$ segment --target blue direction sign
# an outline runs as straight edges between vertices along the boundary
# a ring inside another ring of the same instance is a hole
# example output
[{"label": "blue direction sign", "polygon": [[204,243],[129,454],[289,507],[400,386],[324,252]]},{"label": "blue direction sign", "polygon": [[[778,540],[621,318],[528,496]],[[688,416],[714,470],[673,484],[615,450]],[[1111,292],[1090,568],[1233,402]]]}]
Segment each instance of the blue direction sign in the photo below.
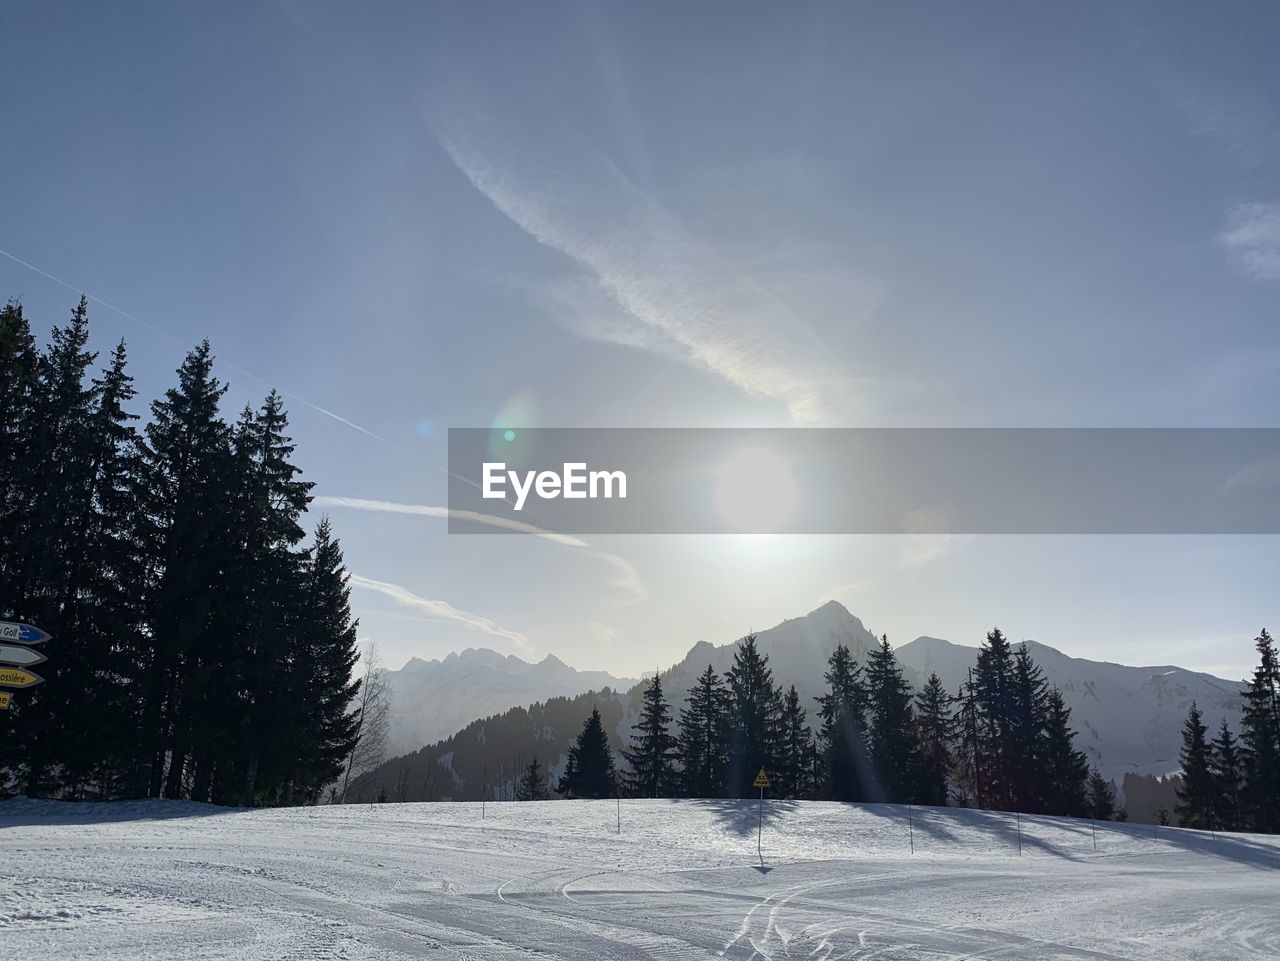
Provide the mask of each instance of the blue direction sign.
[{"label": "blue direction sign", "polygon": [[23,623],[0,621],[0,642],[14,643],[26,645],[33,645],[42,643],[50,639],[50,635],[35,626]]}]

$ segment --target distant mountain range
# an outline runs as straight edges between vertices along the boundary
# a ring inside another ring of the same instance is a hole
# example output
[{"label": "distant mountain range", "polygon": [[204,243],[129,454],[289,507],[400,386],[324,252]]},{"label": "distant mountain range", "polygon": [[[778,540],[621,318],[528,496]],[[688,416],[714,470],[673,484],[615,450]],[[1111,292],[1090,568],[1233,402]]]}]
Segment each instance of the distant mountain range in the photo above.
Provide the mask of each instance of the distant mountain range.
[{"label": "distant mountain range", "polygon": [[474,720],[552,697],[570,696],[607,687],[624,690],[636,685],[636,679],[615,677],[603,671],[577,671],[550,654],[535,664],[487,649],[468,649],[450,654],[441,660],[410,659],[400,670],[386,672],[392,692],[388,753],[396,756],[448,737]]},{"label": "distant mountain range", "polygon": [[[415,793],[413,784],[432,784],[429,797],[480,797],[482,769],[488,771],[491,792],[499,767],[509,772],[515,759],[535,754],[555,770],[593,703],[600,706],[615,746],[625,743],[639,706],[640,686],[600,672],[576,672],[551,656],[536,665],[490,651],[471,650],[434,662],[412,661],[392,676],[397,702],[393,711],[393,741],[399,751],[422,747],[410,757],[393,759],[364,779],[353,797],[401,782],[410,799],[429,795]],[[1163,775],[1177,770],[1182,724],[1192,700],[1198,703],[1212,732],[1224,718],[1237,730],[1244,684],[1168,665],[1135,667],[1070,657],[1051,647],[1028,640],[1027,645],[1050,683],[1062,691],[1077,731],[1077,744],[1108,778],[1120,781],[1126,773]],[[877,638],[841,604],[831,601],[804,616],[786,621],[757,635],[759,649],[767,655],[776,683],[796,686],[812,722],[828,658],[839,643],[847,645],[861,663]],[[948,690],[956,693],[976,659],[977,647],[958,645],[938,638],[920,637],[895,649],[908,678],[918,690],[930,672],[936,672]],[[676,715],[693,681],[709,665],[722,675],[731,666],[737,641],[719,646],[700,640],[679,663],[662,673],[664,689]]]}]

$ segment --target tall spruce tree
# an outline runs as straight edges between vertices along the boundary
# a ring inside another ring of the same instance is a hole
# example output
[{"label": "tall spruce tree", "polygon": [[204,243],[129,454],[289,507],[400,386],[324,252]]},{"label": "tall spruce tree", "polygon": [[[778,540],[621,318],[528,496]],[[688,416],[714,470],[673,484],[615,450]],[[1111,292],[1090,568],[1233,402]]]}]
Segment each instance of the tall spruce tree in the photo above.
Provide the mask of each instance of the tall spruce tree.
[{"label": "tall spruce tree", "polygon": [[1273,638],[1264,628],[1255,641],[1260,661],[1244,694],[1245,701],[1241,721],[1241,741],[1243,749],[1245,771],[1244,804],[1246,825],[1257,832],[1280,833],[1280,661]]},{"label": "tall spruce tree", "polygon": [[1224,718],[1218,733],[1210,748],[1210,764],[1213,787],[1213,807],[1217,827],[1223,830],[1234,831],[1240,830],[1243,825],[1242,784],[1242,766],[1237,741]]},{"label": "tall spruce tree", "polygon": [[235,541],[239,518],[232,511],[230,430],[218,412],[226,387],[213,375],[212,349],[206,340],[187,355],[178,371],[179,383],[152,405],[152,420],[146,427],[149,516],[157,552],[154,589],[149,590],[148,625],[155,647],[141,684],[144,783],[138,790],[147,796],[182,797],[195,735],[211,750],[224,732],[200,731],[199,725],[216,702],[227,711],[227,694],[231,694],[230,718],[239,716],[239,675],[228,693],[220,662],[229,656],[227,638],[216,635],[213,614],[218,599],[239,600],[225,588],[224,574],[236,568]]},{"label": "tall spruce tree", "polygon": [[291,638],[289,661],[296,675],[290,687],[293,700],[287,756],[291,764],[285,774],[295,793],[310,803],[316,803],[323,788],[337,780],[355,743],[359,717],[350,709],[362,683],[353,677],[360,656],[357,644],[357,622],[351,615],[347,577],[340,545],[334,536],[327,518],[322,518],[315,531],[314,542],[304,571],[303,594],[298,628]]},{"label": "tall spruce tree", "polygon": [[1089,768],[1086,756],[1074,746],[1074,731],[1070,725],[1070,710],[1066,705],[1060,691],[1054,687],[1046,695],[1042,768],[1042,785],[1045,810],[1053,814],[1068,816],[1086,816],[1088,804],[1087,783]]},{"label": "tall spruce tree", "polygon": [[937,674],[931,673],[925,685],[916,696],[915,711],[919,755],[915,778],[914,795],[917,803],[944,807],[948,802],[950,773],[953,765],[952,744],[954,726],[951,710],[952,699],[946,692]]},{"label": "tall spruce tree", "polygon": [[574,744],[570,747],[566,770],[559,783],[559,792],[570,797],[599,799],[613,797],[619,792],[613,756],[598,708],[593,708],[592,713],[586,721]]},{"label": "tall spruce tree", "polygon": [[1047,811],[1045,767],[1046,742],[1045,731],[1048,689],[1042,670],[1034,662],[1026,646],[1022,644],[1014,651],[1010,695],[1010,713],[1006,747],[1011,807],[1016,811],[1032,813]]},{"label": "tall spruce tree", "polygon": [[860,670],[849,649],[840,643],[831,655],[824,677],[828,687],[827,693],[819,697],[820,743],[825,762],[826,778],[826,793],[833,799],[843,801],[866,801],[873,790],[874,777],[868,757],[865,731],[867,704],[867,697]]},{"label": "tall spruce tree", "polygon": [[1181,752],[1182,776],[1181,785],[1178,790],[1178,802],[1175,810],[1182,827],[1206,830],[1214,827],[1214,790],[1211,749],[1206,737],[1206,730],[1199,707],[1193,701],[1183,728],[1183,746]]},{"label": "tall spruce tree", "polygon": [[726,789],[729,765],[731,693],[709,664],[688,693],[679,721],[678,749],[681,766],[679,781],[681,793],[689,797],[709,798],[723,796]]},{"label": "tall spruce tree", "polygon": [[868,751],[880,793],[870,799],[899,803],[914,801],[915,778],[919,757],[911,691],[885,634],[879,644],[868,652],[864,678],[868,707]]},{"label": "tall spruce tree", "polygon": [[975,713],[975,762],[977,785],[976,797],[979,807],[1009,810],[1016,806],[1011,765],[1011,731],[1014,725],[1014,664],[1011,646],[1001,631],[995,627],[988,635],[978,654],[971,682]]},{"label": "tall spruce tree", "polygon": [[815,753],[813,736],[806,722],[806,714],[795,686],[791,684],[783,698],[780,720],[781,730],[777,775],[773,782],[772,795],[785,798],[810,798],[814,791],[813,781]]},{"label": "tall spruce tree", "polygon": [[752,783],[760,769],[776,772],[778,768],[780,724],[782,709],[781,696],[774,682],[767,656],[759,651],[755,634],[749,634],[738,643],[728,678],[732,696],[731,717],[731,742],[729,784],[736,797],[749,797],[755,792]]},{"label": "tall spruce tree", "polygon": [[655,674],[643,692],[640,720],[634,725],[631,748],[622,752],[631,770],[624,779],[627,792],[633,796],[652,798],[671,796],[675,790],[675,760],[677,756],[677,740],[670,732],[671,718],[669,706],[663,694],[659,672]]}]

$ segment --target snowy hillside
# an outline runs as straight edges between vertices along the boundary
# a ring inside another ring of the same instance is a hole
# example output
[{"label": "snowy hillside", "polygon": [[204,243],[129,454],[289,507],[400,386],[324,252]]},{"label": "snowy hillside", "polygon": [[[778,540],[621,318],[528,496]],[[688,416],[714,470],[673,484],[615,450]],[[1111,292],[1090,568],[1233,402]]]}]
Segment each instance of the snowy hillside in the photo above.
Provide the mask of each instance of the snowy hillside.
[{"label": "snowy hillside", "polygon": [[[1051,684],[1061,688],[1078,732],[1077,743],[1108,778],[1121,779],[1126,772],[1163,775],[1177,769],[1181,727],[1192,699],[1198,702],[1212,731],[1224,717],[1237,728],[1242,684],[1170,666],[1134,667],[1070,657],[1046,645],[1028,641],[1029,648]],[[868,647],[878,641],[860,620],[833,600],[802,617],[788,620],[758,634],[758,646],[767,655],[776,681],[784,686],[795,684],[812,715],[816,696],[822,692],[827,658],[838,643],[845,643],[863,664]],[[929,673],[936,671],[949,691],[956,692],[977,657],[977,646],[964,646],[928,636],[894,647],[910,681],[919,690]],[[662,675],[669,700],[680,705],[694,679],[710,664],[721,674],[731,666],[736,642],[718,646],[699,641],[680,663]],[[623,719],[624,730],[631,723],[630,717]]]},{"label": "snowy hillside", "polygon": [[753,802],[659,801],[503,803],[469,804],[395,804],[238,811],[174,802],[79,804],[16,800],[0,803],[4,858],[0,873],[0,941],[8,957],[68,961],[191,961],[198,959],[396,961],[427,956],[442,961],[760,959],[999,959],[1003,961],[1204,959],[1249,961],[1280,956],[1280,921],[1275,914],[1280,839],[1207,834],[1135,825],[1099,824],[1095,843],[1089,822],[943,809],[914,809],[828,803],[765,803],[762,866],[756,855],[757,810]]},{"label": "snowy hillside", "polygon": [[535,664],[487,649],[467,649],[438,660],[411,659],[401,670],[387,672],[393,693],[388,749],[391,755],[409,752],[450,736],[477,719],[553,697],[570,696],[605,687],[626,689],[636,683],[632,678],[616,678],[603,671],[578,671],[550,655]]}]

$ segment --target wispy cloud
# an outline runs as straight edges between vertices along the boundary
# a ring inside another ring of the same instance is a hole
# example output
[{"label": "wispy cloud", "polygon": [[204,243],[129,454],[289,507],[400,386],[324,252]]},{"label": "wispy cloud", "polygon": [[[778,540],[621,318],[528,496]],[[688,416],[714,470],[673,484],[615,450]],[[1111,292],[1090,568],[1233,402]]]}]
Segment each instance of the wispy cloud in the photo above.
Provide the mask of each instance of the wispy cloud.
[{"label": "wispy cloud", "polygon": [[499,133],[481,123],[451,124],[432,118],[432,130],[461,173],[508,218],[539,243],[563,253],[584,269],[629,318],[649,329],[646,335],[618,328],[611,317],[589,327],[589,335],[647,349],[655,332],[692,361],[749,393],[781,400],[796,423],[814,425],[832,422],[848,411],[850,381],[807,323],[765,287],[698,237],[671,211],[646,194],[602,152],[566,131],[560,137],[550,131],[514,140],[508,128]]},{"label": "wispy cloud", "polygon": [[1216,236],[1216,241],[1226,252],[1229,259],[1240,272],[1254,280],[1265,282],[1280,282],[1280,202],[1267,203],[1251,203],[1239,205],[1229,212],[1226,227]]},{"label": "wispy cloud", "polygon": [[608,566],[612,574],[607,583],[627,593],[629,602],[647,597],[647,590],[637,570],[627,559],[619,555],[595,549],[589,542],[575,536],[562,534],[508,518],[465,510],[451,510],[444,506],[411,504],[371,499],[334,496],[318,496],[313,499],[313,506],[354,509],[366,511],[446,519],[452,517],[519,533],[529,534],[563,546],[584,550],[588,556]]},{"label": "wispy cloud", "polygon": [[456,622],[483,633],[509,641],[526,654],[536,653],[536,647],[525,635],[500,626],[489,618],[459,610],[446,601],[421,597],[401,585],[366,578],[353,573],[350,577],[350,584],[354,587],[374,591],[389,597],[401,604],[422,611],[434,619]]}]

